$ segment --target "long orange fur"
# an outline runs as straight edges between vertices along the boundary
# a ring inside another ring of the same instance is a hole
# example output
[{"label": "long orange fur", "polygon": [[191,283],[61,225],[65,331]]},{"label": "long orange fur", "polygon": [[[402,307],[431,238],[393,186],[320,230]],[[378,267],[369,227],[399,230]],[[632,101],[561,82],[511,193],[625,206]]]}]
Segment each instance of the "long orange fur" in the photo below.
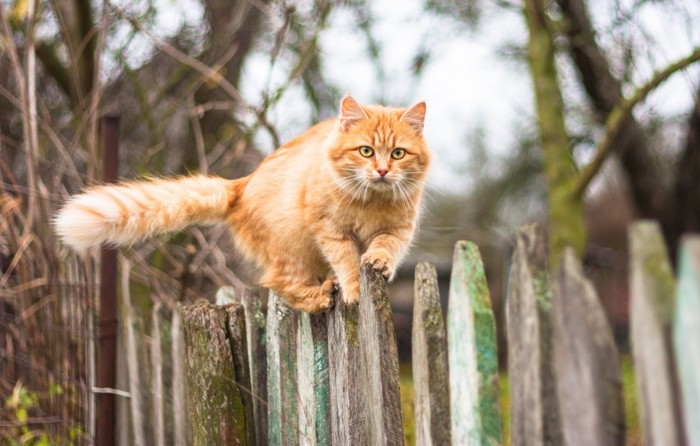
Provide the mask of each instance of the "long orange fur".
[{"label": "long orange fur", "polygon": [[397,265],[407,250],[415,232],[420,204],[431,156],[422,134],[426,107],[422,102],[408,109],[360,105],[350,95],[342,99],[339,116],[316,125],[274,152],[249,176],[234,180],[203,176],[131,182],[92,188],[70,199],[55,219],[56,230],[67,244],[81,251],[102,244],[125,245],[163,232],[178,230],[193,224],[228,223],[238,248],[263,269],[261,285],[277,292],[294,308],[308,312],[319,312],[331,307],[334,288],[339,285],[346,303],[357,303],[359,295],[359,273],[361,263],[370,263],[388,279],[393,279]]}]

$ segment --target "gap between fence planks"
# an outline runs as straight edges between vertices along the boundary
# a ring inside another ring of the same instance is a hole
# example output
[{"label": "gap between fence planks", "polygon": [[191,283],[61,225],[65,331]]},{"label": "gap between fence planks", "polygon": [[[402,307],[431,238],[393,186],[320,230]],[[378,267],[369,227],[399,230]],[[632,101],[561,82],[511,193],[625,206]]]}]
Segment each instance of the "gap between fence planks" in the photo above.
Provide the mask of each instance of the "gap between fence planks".
[{"label": "gap between fence planks", "polygon": [[700,344],[697,337],[700,332],[700,237],[695,236],[684,238],[681,245],[677,304],[674,321],[675,326],[673,336],[674,348],[683,398],[686,431],[688,443],[692,445],[700,445]]},{"label": "gap between fence planks", "polygon": [[625,424],[621,384],[619,356],[613,339],[612,332],[592,285],[584,276],[582,266],[573,249],[567,248],[563,253],[553,286],[553,351],[558,403],[564,444],[582,446],[606,446],[623,445],[625,441]]},{"label": "gap between fence planks", "polygon": [[548,266],[546,237],[542,228],[537,224],[522,227],[518,232],[511,267],[508,299],[506,305],[507,317],[508,361],[511,419],[511,444],[515,446],[522,445],[561,445],[562,441],[556,398],[556,390],[552,359],[552,329],[551,316],[552,296]]},{"label": "gap between fence planks", "polygon": [[631,303],[631,340],[642,422],[642,428],[645,445],[686,445],[681,408],[680,393],[672,347],[672,322],[675,308],[676,292],[675,280],[659,225],[650,221],[641,221],[633,224],[629,230]]}]

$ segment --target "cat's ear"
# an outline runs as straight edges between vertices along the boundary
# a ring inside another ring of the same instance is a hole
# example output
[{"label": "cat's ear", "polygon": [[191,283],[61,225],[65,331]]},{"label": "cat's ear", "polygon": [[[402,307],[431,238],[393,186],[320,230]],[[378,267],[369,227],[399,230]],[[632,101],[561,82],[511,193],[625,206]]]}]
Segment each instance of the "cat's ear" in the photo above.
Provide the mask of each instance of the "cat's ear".
[{"label": "cat's ear", "polygon": [[346,94],[341,101],[339,117],[342,131],[346,131],[357,122],[367,118],[366,114],[360,105],[350,94]]},{"label": "cat's ear", "polygon": [[400,121],[405,122],[415,129],[419,133],[417,134],[422,134],[424,123],[425,116],[426,112],[426,105],[424,101],[421,101],[410,108],[401,116]]}]

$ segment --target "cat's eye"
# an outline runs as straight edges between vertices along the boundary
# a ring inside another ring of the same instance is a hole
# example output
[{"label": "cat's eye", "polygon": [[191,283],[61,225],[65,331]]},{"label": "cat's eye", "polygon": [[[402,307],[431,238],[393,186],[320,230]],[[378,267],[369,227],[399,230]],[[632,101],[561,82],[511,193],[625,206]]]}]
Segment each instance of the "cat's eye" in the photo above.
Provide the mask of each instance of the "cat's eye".
[{"label": "cat's eye", "polygon": [[404,149],[399,148],[392,150],[391,156],[393,159],[397,159],[397,160],[402,158],[405,156],[406,152]]},{"label": "cat's eye", "polygon": [[370,147],[368,146],[361,146],[359,149],[360,154],[365,157],[370,157],[374,154],[374,150]]}]

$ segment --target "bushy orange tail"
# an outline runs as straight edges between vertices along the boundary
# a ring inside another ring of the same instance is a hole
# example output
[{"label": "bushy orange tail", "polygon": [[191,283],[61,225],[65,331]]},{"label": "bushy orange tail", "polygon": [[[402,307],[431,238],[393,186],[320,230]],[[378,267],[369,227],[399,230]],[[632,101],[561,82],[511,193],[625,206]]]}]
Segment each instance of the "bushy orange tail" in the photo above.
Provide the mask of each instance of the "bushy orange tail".
[{"label": "bushy orange tail", "polygon": [[103,243],[115,245],[128,245],[140,240],[162,233],[179,230],[194,224],[209,224],[223,222],[228,214],[230,204],[234,202],[240,181],[206,176],[194,176],[172,179],[158,179],[94,187],[79,195],[73,196],[60,211],[54,221],[57,232],[64,242],[80,252]]}]

